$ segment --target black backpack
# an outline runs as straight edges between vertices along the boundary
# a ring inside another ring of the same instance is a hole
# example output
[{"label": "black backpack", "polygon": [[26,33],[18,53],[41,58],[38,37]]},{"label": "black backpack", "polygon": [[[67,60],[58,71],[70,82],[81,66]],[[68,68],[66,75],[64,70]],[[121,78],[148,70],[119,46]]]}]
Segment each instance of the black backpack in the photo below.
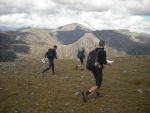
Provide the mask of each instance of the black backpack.
[{"label": "black backpack", "polygon": [[86,66],[89,71],[90,69],[90,71],[95,69],[99,66],[98,57],[99,49],[98,51],[94,50],[90,52],[87,58],[87,62]]},{"label": "black backpack", "polygon": [[54,57],[53,53],[53,49],[49,49],[47,53],[47,58],[52,59]]}]

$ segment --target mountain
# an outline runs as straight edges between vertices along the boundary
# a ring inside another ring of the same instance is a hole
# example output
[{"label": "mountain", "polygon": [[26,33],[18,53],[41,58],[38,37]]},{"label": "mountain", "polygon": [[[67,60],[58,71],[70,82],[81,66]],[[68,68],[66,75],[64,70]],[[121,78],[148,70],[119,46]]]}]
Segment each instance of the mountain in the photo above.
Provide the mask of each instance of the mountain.
[{"label": "mountain", "polygon": [[132,55],[150,55],[150,35],[148,34],[131,32],[128,30],[100,30],[92,31],[92,30],[77,23],[74,23],[66,25],[56,28],[58,29],[47,29],[31,28],[29,27],[15,31],[1,31],[0,34],[0,61],[12,61],[16,59],[25,59],[29,60],[31,59],[38,60],[45,56],[44,55],[48,48],[52,48],[54,44],[55,45],[58,45],[58,56],[61,60],[61,58],[69,59],[76,58],[76,56],[78,48],[80,48],[85,47],[86,53],[87,55],[89,51],[90,51],[95,48],[95,47],[101,39],[106,41],[106,50],[109,58],[110,57],[116,57]]},{"label": "mountain", "polygon": [[131,32],[127,30],[103,30],[101,31],[98,30],[91,32],[98,38],[106,41],[107,45],[113,48],[118,50],[119,51],[123,51],[129,55],[142,55],[146,54],[149,55],[150,53],[150,35],[137,33]]},{"label": "mountain", "polygon": [[16,31],[16,28],[11,26],[4,25],[0,25],[0,31]]},{"label": "mountain", "polygon": [[17,57],[17,53],[28,53],[29,49],[29,48],[28,44],[24,41],[19,39],[20,40],[15,40],[15,37],[21,34],[18,32],[16,32],[12,31],[14,32],[9,32],[3,33],[5,32],[0,32],[0,61],[14,61]]},{"label": "mountain", "polygon": [[78,40],[82,37],[87,33],[90,32],[90,29],[87,28],[77,23],[71,23],[73,24],[68,24],[57,28],[57,29],[51,31],[51,35],[54,37],[55,37],[63,44],[68,45],[66,44],[71,44]]},{"label": "mountain", "polygon": [[68,24],[63,26],[58,27],[57,30],[62,31],[66,31],[77,30],[78,29],[86,31],[90,31],[90,29],[78,23],[70,23],[72,24]]}]

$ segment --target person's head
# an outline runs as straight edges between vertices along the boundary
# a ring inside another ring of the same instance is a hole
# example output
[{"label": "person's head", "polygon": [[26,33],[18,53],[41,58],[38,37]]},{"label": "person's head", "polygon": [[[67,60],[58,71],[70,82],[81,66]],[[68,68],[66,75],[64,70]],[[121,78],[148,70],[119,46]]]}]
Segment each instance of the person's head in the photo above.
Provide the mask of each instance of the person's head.
[{"label": "person's head", "polygon": [[55,46],[52,48],[57,49],[57,45],[53,45]]},{"label": "person's head", "polygon": [[99,47],[104,47],[105,45],[105,41],[104,40],[100,40],[99,43]]}]

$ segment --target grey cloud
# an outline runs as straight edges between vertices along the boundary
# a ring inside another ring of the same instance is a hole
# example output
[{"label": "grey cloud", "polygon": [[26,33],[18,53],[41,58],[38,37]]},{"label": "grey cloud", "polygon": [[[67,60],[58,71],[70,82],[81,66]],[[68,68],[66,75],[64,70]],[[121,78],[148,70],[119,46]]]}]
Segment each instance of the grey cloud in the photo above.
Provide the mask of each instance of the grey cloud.
[{"label": "grey cloud", "polygon": [[129,1],[124,1],[124,3],[126,7],[126,8],[129,12],[130,13],[136,15],[142,15],[140,16],[145,15],[150,16],[150,0],[131,0]]},{"label": "grey cloud", "polygon": [[76,11],[88,11],[101,12],[106,11],[110,9],[109,7],[105,5],[103,6],[94,5],[94,7],[91,3],[90,5],[90,1],[85,3],[81,2],[83,1],[78,2],[80,1],[70,0],[71,1],[63,0],[53,0],[53,2],[54,2],[58,5],[65,8],[66,9],[68,9]]},{"label": "grey cloud", "polygon": [[18,5],[12,4],[7,2],[7,3],[4,1],[0,1],[0,15],[4,15],[11,14],[20,13],[35,14],[54,14],[59,12],[59,8],[57,7],[52,7],[50,6],[44,9],[41,9],[37,7],[32,3],[34,2],[19,3],[19,5],[17,4]]},{"label": "grey cloud", "polygon": [[22,5],[24,4],[16,5],[12,5],[11,3],[9,4],[4,2],[0,2],[0,15],[4,15],[18,13],[31,13],[29,12],[33,10],[30,10],[34,7],[33,6],[32,4],[28,4]]},{"label": "grey cloud", "polygon": [[148,16],[150,16],[150,9],[130,9],[130,12],[135,15]]}]

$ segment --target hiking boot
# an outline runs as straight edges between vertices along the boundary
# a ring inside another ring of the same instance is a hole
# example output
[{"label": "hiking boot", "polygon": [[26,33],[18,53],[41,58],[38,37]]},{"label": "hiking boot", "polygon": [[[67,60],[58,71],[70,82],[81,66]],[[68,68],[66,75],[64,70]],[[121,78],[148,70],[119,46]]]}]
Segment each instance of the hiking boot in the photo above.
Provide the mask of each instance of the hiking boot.
[{"label": "hiking boot", "polygon": [[51,74],[55,75],[57,73],[54,72]]},{"label": "hiking boot", "polygon": [[83,100],[85,103],[87,100],[88,94],[89,96],[89,91],[84,92],[86,91],[84,91],[82,92]]},{"label": "hiking boot", "polygon": [[103,96],[98,92],[96,92],[96,96],[99,97]]},{"label": "hiking boot", "polygon": [[82,69],[84,68],[80,69],[82,71],[85,69]]}]

